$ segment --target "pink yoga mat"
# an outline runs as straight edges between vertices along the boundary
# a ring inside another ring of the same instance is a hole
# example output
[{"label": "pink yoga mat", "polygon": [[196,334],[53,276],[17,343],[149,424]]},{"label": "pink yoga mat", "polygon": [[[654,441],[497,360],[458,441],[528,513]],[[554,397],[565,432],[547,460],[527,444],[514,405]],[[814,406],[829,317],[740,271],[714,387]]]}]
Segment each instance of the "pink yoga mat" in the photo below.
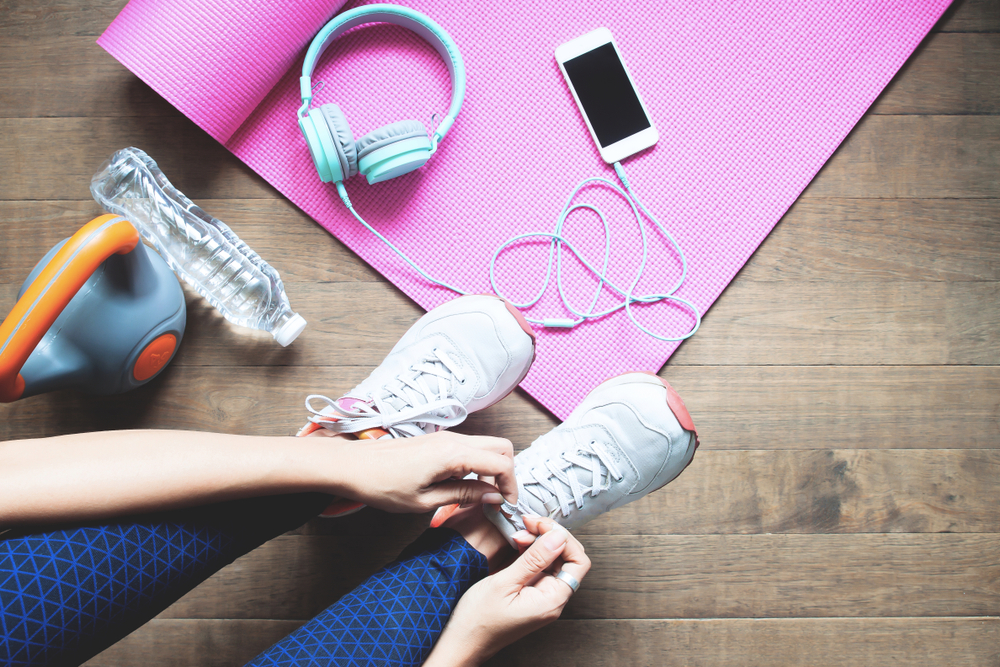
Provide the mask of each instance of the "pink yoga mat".
[{"label": "pink yoga mat", "polygon": [[[678,294],[707,310],[947,8],[950,0],[761,0],[757,2],[633,0],[582,4],[577,0],[513,0],[475,5],[445,0],[408,0],[404,3],[430,16],[454,36],[468,67],[468,91],[462,113],[437,154],[420,171],[371,187],[358,177],[346,184],[357,211],[432,274],[474,292],[489,292],[488,262],[497,244],[517,233],[552,230],[565,198],[584,176],[615,176],[600,159],[553,59],[555,46],[600,26],[611,28],[661,135],[658,145],[624,163],[637,194],[677,238],[689,258],[689,278]],[[312,36],[340,3],[220,0],[132,0],[98,42],[112,54],[422,306],[429,309],[453,297],[449,291],[426,284],[346,213],[332,186],[320,183],[295,123],[301,58]],[[330,47],[312,79],[324,84],[313,103],[337,102],[344,110],[356,137],[392,121],[413,118],[425,123],[448,108],[449,84],[446,68],[430,45],[399,27],[381,25],[357,28]],[[642,335],[621,313],[568,330],[538,330],[538,358],[522,386],[561,419],[603,379],[634,370],[659,370],[677,346]],[[580,199],[605,209],[616,235],[610,277],[627,285],[638,266],[641,245],[635,222],[624,203],[599,188],[587,188]],[[523,243],[501,259],[498,282],[515,301],[535,295],[545,271],[546,244]],[[650,226],[650,265],[638,293],[668,288],[681,270],[676,256]],[[599,266],[604,242],[597,216],[582,211],[570,217],[566,234]],[[691,323],[682,309],[663,303],[637,308],[641,321],[658,332],[683,332]],[[595,284],[568,258],[565,284],[572,302],[584,308]],[[528,314],[537,317],[567,317],[553,286]]]}]

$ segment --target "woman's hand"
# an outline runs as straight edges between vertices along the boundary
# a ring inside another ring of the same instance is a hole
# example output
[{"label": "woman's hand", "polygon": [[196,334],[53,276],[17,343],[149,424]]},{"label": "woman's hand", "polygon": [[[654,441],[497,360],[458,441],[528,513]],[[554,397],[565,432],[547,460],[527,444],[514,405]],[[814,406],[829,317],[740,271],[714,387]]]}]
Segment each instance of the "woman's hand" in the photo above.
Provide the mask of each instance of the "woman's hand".
[{"label": "woman's hand", "polygon": [[479,665],[505,646],[557,619],[574,591],[568,585],[554,576],[561,568],[581,582],[591,567],[581,544],[564,529],[549,518],[524,517],[529,531],[540,536],[507,568],[482,580],[470,588],[461,599],[424,667],[450,667]]},{"label": "woman's hand", "polygon": [[[500,438],[481,436],[468,436],[441,430],[430,435],[401,439],[320,441],[318,445],[334,448],[335,456],[327,456],[331,466],[332,492],[389,512],[422,512],[452,503],[502,503],[504,498],[513,503],[517,501],[517,485],[514,475],[513,448],[510,441]],[[462,479],[471,473],[492,477],[494,484],[472,479]]]}]

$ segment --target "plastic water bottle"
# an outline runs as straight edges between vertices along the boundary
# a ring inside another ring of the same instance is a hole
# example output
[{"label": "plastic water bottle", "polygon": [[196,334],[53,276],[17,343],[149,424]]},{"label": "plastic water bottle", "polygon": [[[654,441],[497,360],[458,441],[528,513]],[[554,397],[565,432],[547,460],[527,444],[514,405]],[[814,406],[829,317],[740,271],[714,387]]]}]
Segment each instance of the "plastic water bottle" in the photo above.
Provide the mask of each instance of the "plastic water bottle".
[{"label": "plastic water bottle", "polygon": [[288,346],[305,328],[306,320],[292,311],[279,274],[224,223],[208,214],[170,184],[155,162],[144,151],[131,147],[117,151],[92,178],[91,191],[94,198],[104,209],[129,220],[166,261],[173,271],[213,305],[227,319],[235,324],[270,332],[281,346]]}]

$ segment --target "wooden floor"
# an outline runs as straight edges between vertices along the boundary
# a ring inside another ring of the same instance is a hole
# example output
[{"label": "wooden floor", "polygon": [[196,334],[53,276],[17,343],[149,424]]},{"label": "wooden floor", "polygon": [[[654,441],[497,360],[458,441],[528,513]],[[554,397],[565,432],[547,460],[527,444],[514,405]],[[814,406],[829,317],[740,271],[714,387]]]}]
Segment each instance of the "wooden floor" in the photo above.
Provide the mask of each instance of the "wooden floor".
[{"label": "wooden floor", "polygon": [[[580,531],[595,568],[559,622],[509,649],[491,665],[969,665],[1000,665],[1000,49],[1000,0],[959,0],[708,314],[697,338],[685,343],[661,373],[685,396],[704,443],[692,467],[668,489],[596,521]],[[266,337],[237,333],[195,297],[188,297],[189,323],[181,353],[165,374],[151,385],[119,398],[93,399],[63,392],[0,407],[0,439],[126,427],[186,428],[260,434],[291,434],[303,421],[302,398],[312,390],[338,395],[368,373],[421,311],[93,43],[125,0],[0,0],[0,311],[11,307],[20,282],[46,250],[99,212],[88,192],[89,177],[114,150],[132,144],[149,151],[179,188],[225,222],[281,271],[294,305],[311,323],[304,336],[285,350]],[[257,549],[211,579],[146,626],[89,665],[238,665],[320,610],[396,554],[429,520],[367,512],[342,522],[312,524]],[[556,421],[519,391],[501,404],[469,419],[460,431],[504,435],[522,448]]]}]

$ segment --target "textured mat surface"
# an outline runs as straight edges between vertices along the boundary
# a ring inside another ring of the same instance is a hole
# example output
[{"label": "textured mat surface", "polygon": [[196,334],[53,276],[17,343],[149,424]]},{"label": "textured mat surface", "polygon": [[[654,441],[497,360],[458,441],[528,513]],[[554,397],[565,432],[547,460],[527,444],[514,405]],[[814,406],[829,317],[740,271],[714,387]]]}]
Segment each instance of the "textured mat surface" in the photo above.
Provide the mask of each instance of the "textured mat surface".
[{"label": "textured mat surface", "polygon": [[[624,163],[636,192],[676,237],[688,256],[690,278],[678,293],[707,310],[947,8],[950,0],[762,0],[756,2],[633,0],[593,2],[512,0],[475,6],[443,0],[408,0],[404,3],[429,15],[454,36],[468,67],[468,92],[461,115],[437,154],[420,171],[371,187],[358,177],[346,185],[357,210],[432,274],[475,292],[489,292],[488,262],[496,245],[516,233],[551,230],[566,197],[578,181],[590,175],[615,176],[600,158],[553,59],[555,46],[603,24],[613,32],[661,135],[658,145]],[[348,215],[331,186],[319,182],[295,122],[301,58],[310,36],[327,18],[315,1],[290,8],[278,0],[217,0],[208,11],[173,0],[133,0],[98,42],[426,309],[453,298],[448,291],[427,285]],[[430,116],[447,110],[449,83],[446,68],[430,45],[396,26],[359,27],[334,44],[322,59],[312,81],[324,83],[313,104],[336,102],[344,109],[356,137],[392,121],[413,118],[430,125]],[[563,419],[589,390],[608,377],[632,370],[658,370],[678,346],[644,336],[621,313],[567,331],[539,330],[537,359],[522,387]],[[640,247],[634,220],[622,202],[599,188],[587,188],[579,200],[599,205],[609,215],[616,239],[610,277],[627,284],[638,266]],[[544,275],[547,245],[524,243],[499,262],[499,283],[515,301],[534,296]],[[677,258],[653,231],[650,267],[637,292],[652,292],[672,284],[680,269]],[[568,235],[598,265],[604,247],[600,224],[595,215],[579,211],[568,220]],[[686,331],[691,321],[681,308],[661,303],[637,309],[642,323],[664,333]],[[177,54],[206,40],[224,78],[209,79],[178,60]],[[582,309],[595,285],[571,258],[565,266],[569,297]],[[553,286],[528,315],[567,318]],[[240,104],[196,102],[201,90],[217,99],[230,94]],[[282,21],[263,19],[280,6]],[[148,41],[151,29],[166,38]],[[147,8],[182,7],[168,13]]]}]

